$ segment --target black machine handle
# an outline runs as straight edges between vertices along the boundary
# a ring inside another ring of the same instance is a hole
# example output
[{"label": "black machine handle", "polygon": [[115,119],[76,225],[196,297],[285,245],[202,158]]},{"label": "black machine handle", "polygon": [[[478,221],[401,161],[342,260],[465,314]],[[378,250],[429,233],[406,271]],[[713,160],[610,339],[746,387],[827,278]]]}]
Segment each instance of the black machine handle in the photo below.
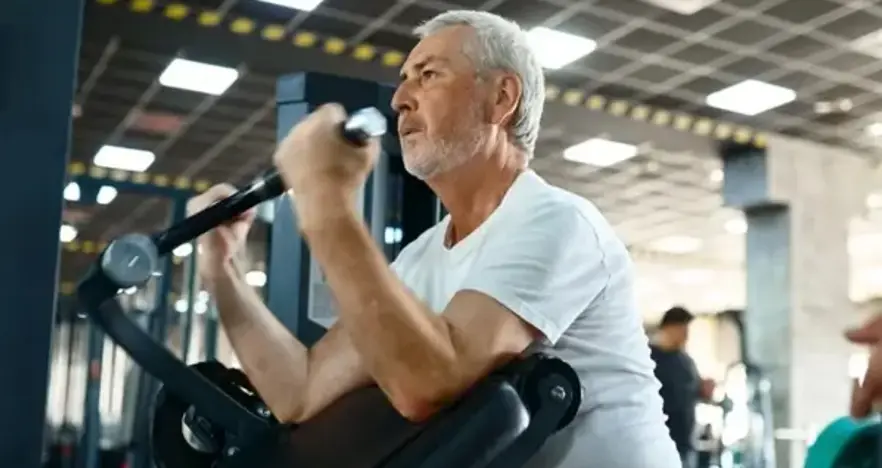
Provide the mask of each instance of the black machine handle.
[{"label": "black machine handle", "polygon": [[[285,189],[283,180],[277,171],[271,170],[264,176],[245,188],[160,233],[153,238],[160,255],[165,255],[180,245],[194,239],[215,227],[241,214],[263,202],[277,197],[283,193]],[[387,124],[382,114],[375,108],[367,108],[353,113],[340,127],[342,137],[354,146],[365,146],[370,138],[386,134]]]},{"label": "black machine handle", "polygon": [[[121,290],[146,284],[158,269],[160,259],[179,246],[238,216],[257,205],[284,193],[285,188],[279,173],[271,170],[266,176],[226,198],[156,234],[128,234],[112,240],[77,287],[77,300],[99,327],[119,345],[147,372],[156,378],[181,399],[193,405],[199,413],[215,422],[229,432],[248,437],[265,429],[268,423],[252,413],[201,375],[191,369],[126,316],[115,298]],[[340,126],[341,137],[356,146],[365,146],[370,138],[384,135],[388,127],[385,118],[376,108],[365,108],[354,113]]]}]

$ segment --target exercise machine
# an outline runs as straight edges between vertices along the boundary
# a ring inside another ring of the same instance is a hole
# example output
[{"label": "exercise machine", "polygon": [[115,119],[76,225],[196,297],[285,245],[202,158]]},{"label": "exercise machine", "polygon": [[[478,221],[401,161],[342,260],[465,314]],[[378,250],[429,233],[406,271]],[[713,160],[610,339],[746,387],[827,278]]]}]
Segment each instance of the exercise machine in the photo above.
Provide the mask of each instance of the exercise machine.
[{"label": "exercise machine", "polygon": [[[508,468],[522,466],[539,450],[547,438],[571,422],[581,403],[581,385],[574,370],[561,360],[538,354],[518,359],[486,378],[456,403],[419,425],[400,417],[377,386],[352,392],[312,419],[298,426],[278,423],[242,373],[212,361],[187,366],[125,316],[116,297],[125,289],[144,286],[153,276],[161,257],[226,221],[263,202],[281,195],[286,190],[278,173],[272,171],[249,186],[154,235],[128,234],[111,241],[77,287],[77,301],[92,319],[147,372],[161,382],[151,432],[154,461],[160,468],[289,468],[437,468],[455,466],[465,468]],[[386,120],[378,110],[370,108],[355,112],[341,127],[341,138],[356,146],[386,133]]]},{"label": "exercise machine", "polygon": [[748,352],[746,331],[740,310],[727,310],[720,314],[721,319],[733,324],[738,334],[741,359],[728,366],[723,384],[729,404],[724,407],[723,442],[723,452],[720,457],[724,466],[730,462],[732,466],[750,468],[773,468],[777,466],[774,432],[773,409],[771,397],[771,384],[760,367],[755,364]]},{"label": "exercise machine", "polygon": [[724,407],[723,424],[723,451],[720,460],[727,460],[733,467],[756,468],[773,468],[777,466],[773,423],[772,419],[771,384],[759,368],[748,361],[741,361],[731,364],[727,369],[723,384],[727,391],[726,400],[730,403]]},{"label": "exercise machine", "polygon": [[882,453],[878,450],[882,434],[882,425],[878,416],[874,416],[863,420],[857,420],[850,417],[844,417],[834,420],[823,429],[808,448],[804,464],[804,468],[871,468],[882,467]]},{"label": "exercise machine", "polygon": [[[738,421],[745,431],[739,439],[725,448],[727,458],[736,466],[751,468],[776,467],[776,458],[772,414],[771,384],[760,368],[756,366],[745,351],[747,347],[745,331],[740,311],[725,311],[720,315],[734,324],[738,330],[742,354],[741,360],[730,365],[727,371],[726,382],[735,384],[726,387],[738,387],[737,396],[732,394],[733,404],[725,416]],[[803,467],[808,468],[869,468],[882,467],[882,454],[878,449],[882,436],[882,424],[878,415],[869,418],[858,420],[848,417],[837,418],[825,427],[808,447]]]}]

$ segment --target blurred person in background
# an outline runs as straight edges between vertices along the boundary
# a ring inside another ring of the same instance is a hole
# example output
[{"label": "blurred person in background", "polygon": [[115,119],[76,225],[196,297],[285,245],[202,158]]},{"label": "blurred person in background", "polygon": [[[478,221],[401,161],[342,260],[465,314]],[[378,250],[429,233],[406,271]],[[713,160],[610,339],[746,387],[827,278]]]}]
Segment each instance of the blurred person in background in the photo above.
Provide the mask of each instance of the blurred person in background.
[{"label": "blurred person in background", "polygon": [[655,374],[661,384],[660,394],[662,395],[664,412],[667,417],[667,425],[685,467],[691,466],[694,452],[693,441],[696,419],[695,413],[697,404],[712,397],[715,386],[713,380],[701,378],[694,361],[685,351],[689,336],[689,327],[695,316],[683,307],[673,307],[665,312],[651,343],[651,355],[656,365]]}]

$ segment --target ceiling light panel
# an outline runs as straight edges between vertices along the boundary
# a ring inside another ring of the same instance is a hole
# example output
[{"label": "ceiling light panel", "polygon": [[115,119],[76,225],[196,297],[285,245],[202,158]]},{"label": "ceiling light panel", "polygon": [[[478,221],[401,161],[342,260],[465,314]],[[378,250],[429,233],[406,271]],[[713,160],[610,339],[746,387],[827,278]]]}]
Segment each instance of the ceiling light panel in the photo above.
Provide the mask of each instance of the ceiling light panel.
[{"label": "ceiling light panel", "polygon": [[609,167],[634,157],[639,153],[638,147],[630,144],[599,138],[593,138],[572,146],[564,150],[563,155],[564,159],[574,162],[601,167]]},{"label": "ceiling light panel", "polygon": [[706,99],[707,105],[723,110],[749,116],[753,116],[781,106],[794,101],[797,97],[796,92],[790,89],[756,80],[747,80],[740,83],[708,95]]},{"label": "ceiling light panel", "polygon": [[240,76],[238,70],[230,68],[178,58],[175,58],[160,76],[159,81],[162,86],[217,96],[224,94]]},{"label": "ceiling light panel", "polygon": [[595,41],[587,38],[543,27],[534,27],[527,34],[530,47],[534,52],[543,67],[547,69],[558,69],[591,53],[597,46]]}]

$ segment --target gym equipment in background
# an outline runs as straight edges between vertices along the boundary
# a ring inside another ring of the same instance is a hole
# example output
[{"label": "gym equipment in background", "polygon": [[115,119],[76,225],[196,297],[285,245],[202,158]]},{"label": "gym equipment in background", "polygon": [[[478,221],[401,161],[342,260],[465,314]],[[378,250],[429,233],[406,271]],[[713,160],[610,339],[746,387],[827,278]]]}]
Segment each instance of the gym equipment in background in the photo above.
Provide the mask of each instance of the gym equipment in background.
[{"label": "gym equipment in background", "polygon": [[804,468],[873,468],[882,466],[882,459],[878,449],[882,431],[879,416],[861,420],[857,420],[850,417],[843,417],[833,421],[822,430],[808,448],[804,464]]},{"label": "gym equipment in background", "polygon": [[771,384],[759,368],[747,362],[736,362],[728,367],[723,385],[726,390],[726,398],[729,404],[724,407],[722,438],[723,452],[720,456],[721,460],[731,460],[734,466],[749,468],[773,468],[777,467],[772,415],[772,407],[770,390]]},{"label": "gym equipment in background", "polygon": [[741,358],[727,368],[723,386],[727,389],[726,396],[730,403],[724,412],[723,439],[723,452],[720,459],[731,460],[734,465],[750,468],[777,468],[774,432],[773,408],[771,397],[771,384],[761,368],[755,364],[747,351],[747,337],[740,310],[728,310],[720,314],[722,319],[730,321],[736,328],[740,341]]}]

